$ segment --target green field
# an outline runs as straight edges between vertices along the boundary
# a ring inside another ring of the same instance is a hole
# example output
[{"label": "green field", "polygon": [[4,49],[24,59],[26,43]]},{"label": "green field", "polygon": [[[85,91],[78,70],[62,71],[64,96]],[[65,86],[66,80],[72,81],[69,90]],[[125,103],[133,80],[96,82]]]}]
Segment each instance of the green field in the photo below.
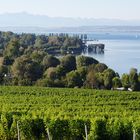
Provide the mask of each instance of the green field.
[{"label": "green field", "polygon": [[40,140],[47,139],[48,135],[48,129],[51,139],[56,140],[81,140],[85,139],[85,125],[87,126],[88,132],[88,139],[93,140],[113,140],[111,139],[120,140],[128,140],[133,138],[133,132],[135,129],[136,133],[137,139],[140,139],[139,135],[140,133],[140,92],[126,92],[98,90],[82,89],[64,89],[52,88],[30,87],[0,87],[0,112],[1,116],[0,127],[0,139],[17,139],[17,121],[19,126],[20,138],[23,139],[42,139]]}]

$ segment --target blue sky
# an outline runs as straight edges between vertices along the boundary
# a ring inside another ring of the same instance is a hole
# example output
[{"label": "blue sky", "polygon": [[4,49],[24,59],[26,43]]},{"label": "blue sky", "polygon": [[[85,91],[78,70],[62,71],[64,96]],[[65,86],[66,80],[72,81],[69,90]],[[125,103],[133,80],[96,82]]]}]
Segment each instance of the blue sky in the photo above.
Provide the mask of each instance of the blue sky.
[{"label": "blue sky", "polygon": [[127,19],[139,19],[140,21],[140,0],[0,0],[0,13],[6,13],[27,12],[33,14],[47,15],[53,17],[70,17],[95,18],[108,18]]}]

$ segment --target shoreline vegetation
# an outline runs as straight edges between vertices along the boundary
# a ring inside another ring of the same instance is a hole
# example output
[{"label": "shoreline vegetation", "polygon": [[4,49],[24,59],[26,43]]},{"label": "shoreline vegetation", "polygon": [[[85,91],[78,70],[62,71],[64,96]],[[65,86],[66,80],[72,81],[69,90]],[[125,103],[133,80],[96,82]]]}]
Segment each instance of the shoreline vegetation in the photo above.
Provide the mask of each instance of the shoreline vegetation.
[{"label": "shoreline vegetation", "polygon": [[76,56],[73,54],[66,54],[62,57],[56,57],[48,53],[52,50],[62,49],[66,51],[70,50],[70,48],[75,48],[79,50],[85,46],[82,39],[87,39],[87,35],[76,36],[70,36],[67,34],[56,34],[58,35],[51,34],[48,36],[44,35],[26,34],[17,34],[10,32],[0,32],[0,79],[1,77],[0,84],[3,85],[13,85],[26,86],[30,86],[37,85],[35,86],[56,87],[83,88],[102,89],[106,89],[110,90],[112,89],[119,90],[123,90],[140,91],[140,74],[137,73],[137,69],[133,68],[131,69],[129,74],[123,74],[121,78],[118,73],[111,69],[105,64],[98,62],[96,59],[82,55]]}]

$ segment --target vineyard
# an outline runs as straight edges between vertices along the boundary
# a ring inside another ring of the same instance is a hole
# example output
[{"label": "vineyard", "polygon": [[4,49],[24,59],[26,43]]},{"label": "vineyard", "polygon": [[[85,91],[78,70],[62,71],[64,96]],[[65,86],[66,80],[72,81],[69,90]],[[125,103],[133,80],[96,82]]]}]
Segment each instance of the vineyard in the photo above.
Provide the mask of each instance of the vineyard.
[{"label": "vineyard", "polygon": [[[137,140],[140,139],[140,92],[126,92],[114,91],[82,89],[64,89],[52,88],[30,87],[6,87],[2,86],[0,89],[0,140],[17,140],[19,136],[21,140],[82,140],[86,139],[91,140],[132,140],[135,131]],[[88,135],[87,138],[85,131],[85,126]]]}]

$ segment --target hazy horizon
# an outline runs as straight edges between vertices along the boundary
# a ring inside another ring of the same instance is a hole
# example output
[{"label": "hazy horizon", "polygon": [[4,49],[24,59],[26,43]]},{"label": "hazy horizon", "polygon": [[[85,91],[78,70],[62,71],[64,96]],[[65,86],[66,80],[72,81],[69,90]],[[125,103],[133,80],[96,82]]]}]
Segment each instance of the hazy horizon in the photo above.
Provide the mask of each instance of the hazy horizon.
[{"label": "hazy horizon", "polygon": [[69,1],[63,0],[37,0],[23,0],[11,0],[13,1],[6,0],[4,1],[0,0],[1,4],[0,5],[0,14],[7,13],[17,13],[26,12],[30,14],[37,15],[45,15],[51,17],[62,17],[81,18],[86,18],[105,19],[111,19],[130,20],[140,20],[140,15],[138,14],[140,11],[139,7],[140,3],[140,1],[138,0],[122,0],[124,1],[118,0],[117,1],[111,0],[105,0],[107,1],[99,0],[73,0]]}]

